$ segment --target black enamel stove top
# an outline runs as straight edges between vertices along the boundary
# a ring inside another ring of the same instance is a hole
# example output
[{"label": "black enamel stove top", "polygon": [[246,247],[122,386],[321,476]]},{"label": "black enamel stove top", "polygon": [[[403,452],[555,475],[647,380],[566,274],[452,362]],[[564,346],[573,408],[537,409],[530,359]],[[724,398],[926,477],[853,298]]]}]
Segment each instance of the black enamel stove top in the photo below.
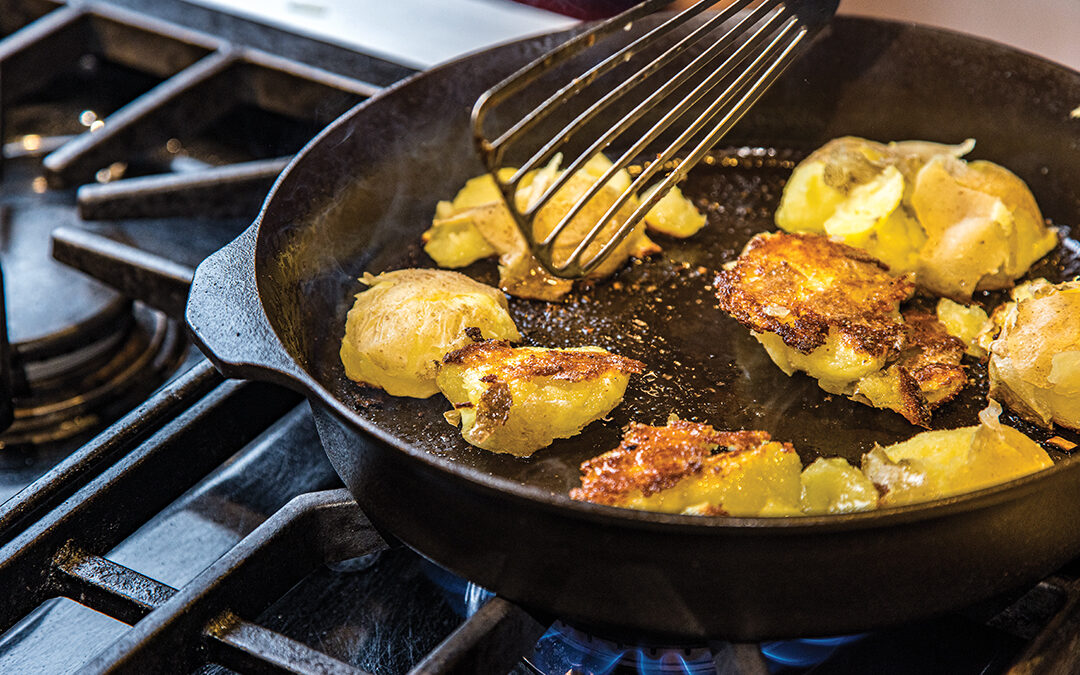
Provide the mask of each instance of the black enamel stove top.
[{"label": "black enamel stove top", "polygon": [[[572,673],[731,673],[1003,673],[1020,662],[1031,672],[1074,672],[1067,644],[1075,638],[1076,571],[1066,570],[1022,594],[931,621],[863,635],[749,645],[718,642],[700,645],[629,644],[540,619],[454,576],[373,530],[340,483],[322,453],[307,407],[297,395],[271,385],[225,380],[186,341],[180,319],[193,268],[202,258],[244,230],[288,158],[333,117],[413,72],[399,64],[180,2],[141,0],[105,3],[50,0],[0,0],[0,135],[4,144],[0,190],[0,259],[5,277],[16,423],[0,436],[0,585],[7,597],[0,610],[0,672]],[[1039,670],[1039,654],[1059,660],[1064,671]]]}]

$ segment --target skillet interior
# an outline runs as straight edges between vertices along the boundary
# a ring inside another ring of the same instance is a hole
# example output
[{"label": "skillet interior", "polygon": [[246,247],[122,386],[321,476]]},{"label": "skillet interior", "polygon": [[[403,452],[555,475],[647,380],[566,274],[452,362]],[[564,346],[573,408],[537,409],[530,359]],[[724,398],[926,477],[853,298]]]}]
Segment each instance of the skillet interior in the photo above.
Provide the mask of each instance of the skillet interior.
[{"label": "skillet interior", "polygon": [[[1029,182],[1047,218],[1064,225],[1080,222],[1080,196],[1071,177],[1080,174],[1076,121],[1068,121],[1067,103],[1079,100],[1079,75],[997,46],[948,33],[865,20],[841,19],[731,134],[728,139],[770,149],[763,156],[752,153],[731,167],[722,162],[695,170],[684,192],[709,201],[709,227],[688,242],[660,238],[665,252],[559,304],[514,300],[510,307],[528,343],[549,346],[598,345],[645,362],[650,371],[633,381],[625,401],[609,420],[522,461],[473,449],[441,418],[447,404],[439,395],[425,401],[393,398],[345,380],[337,353],[346,315],[361,273],[432,264],[419,248],[419,234],[427,227],[437,199],[451,197],[467,178],[482,172],[472,148],[466,115],[472,100],[510,67],[543,50],[551,38],[512,45],[423,76],[381,104],[388,119],[353,129],[348,120],[329,131],[283,180],[262,223],[256,261],[259,287],[274,327],[292,356],[339,400],[410,447],[500,477],[562,495],[576,483],[580,461],[616,445],[620,427],[630,420],[661,424],[671,412],[726,428],[760,428],[796,445],[806,460],[824,454],[856,459],[876,442],[888,444],[918,431],[899,416],[826,395],[808,377],[785,377],[741,326],[717,310],[708,285],[722,262],[733,258],[754,232],[773,229],[772,213],[793,159],[832,137],[851,133],[881,140],[912,138],[956,142],[971,135],[979,142],[972,156],[1001,162]],[[984,369],[974,366],[972,386],[935,416],[936,428],[973,424],[985,392]],[[1054,279],[1078,272],[1076,243],[1069,241],[1035,271]],[[487,261],[464,271],[483,281],[495,282],[495,266]],[[371,127],[383,130],[379,137],[360,136]]]}]

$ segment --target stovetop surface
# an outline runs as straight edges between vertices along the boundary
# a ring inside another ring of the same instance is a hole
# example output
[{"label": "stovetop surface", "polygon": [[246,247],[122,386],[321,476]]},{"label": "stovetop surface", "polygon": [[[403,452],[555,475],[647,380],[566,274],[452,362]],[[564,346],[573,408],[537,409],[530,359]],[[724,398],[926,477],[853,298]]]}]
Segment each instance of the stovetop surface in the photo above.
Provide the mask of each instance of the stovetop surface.
[{"label": "stovetop surface", "polygon": [[[186,587],[298,495],[342,486],[320,448],[307,404],[286,396],[279,404],[285,410],[224,451],[210,472],[195,480],[133,531],[102,551],[103,557],[174,589]],[[317,566],[258,616],[245,618],[362,670],[378,674],[406,673],[466,620],[468,585],[391,540],[389,548],[357,558]],[[771,673],[1002,673],[1064,601],[1059,589],[1077,576],[1063,570],[1064,581],[1044,584],[1021,596],[1001,599],[972,611],[862,636],[840,647],[816,644],[810,657],[801,646],[771,645]],[[188,270],[243,229],[251,219],[257,200],[234,212],[226,208],[209,216],[191,208],[85,219],[75,186],[83,184],[76,162],[68,185],[43,184],[38,165],[41,156],[31,153],[6,167],[0,189],[9,220],[49,211],[48,228],[62,224],[171,261]],[[282,113],[276,102],[255,99],[202,126],[200,133],[172,136],[157,149],[92,168],[86,181],[107,187],[113,180],[168,173],[182,176],[215,167],[264,162],[269,173],[320,127],[321,119],[296,119]],[[254,48],[363,83],[363,91],[319,74],[316,85],[341,95],[343,107],[412,73],[412,65],[427,65],[431,55],[395,63],[384,48],[360,54],[355,47],[324,43],[219,13],[220,1],[198,3],[118,0],[111,5],[147,12],[243,48]],[[59,85],[7,111],[4,141],[14,143],[35,135],[48,139],[78,134],[168,77],[105,61],[57,75]],[[131,635],[132,626],[63,596],[44,600],[0,636],[0,672],[75,672],[112,642]],[[0,502],[30,483],[85,443],[85,435],[43,447],[6,448],[0,456]],[[27,22],[0,19],[0,29],[7,32],[60,6],[48,0],[6,0],[26,14]],[[169,388],[205,365],[196,351],[188,347],[162,382]],[[269,142],[233,138],[230,130],[259,127],[273,132]],[[664,672],[659,656],[637,656],[645,672]],[[34,249],[40,266],[53,265],[44,236]],[[178,422],[168,422],[145,441],[168,440]],[[112,291],[91,282],[89,295],[110,298]],[[537,27],[566,23],[539,13]],[[225,667],[206,662],[199,672],[225,672]],[[202,444],[181,447],[195,457],[207,449]],[[278,78],[273,64],[254,67]],[[117,417],[130,408],[117,405],[108,414]],[[523,662],[513,673],[537,672]],[[5,275],[19,274],[5,259]],[[68,504],[96,486],[90,482]],[[0,554],[21,543],[15,536]],[[57,265],[58,274],[79,274]]]}]

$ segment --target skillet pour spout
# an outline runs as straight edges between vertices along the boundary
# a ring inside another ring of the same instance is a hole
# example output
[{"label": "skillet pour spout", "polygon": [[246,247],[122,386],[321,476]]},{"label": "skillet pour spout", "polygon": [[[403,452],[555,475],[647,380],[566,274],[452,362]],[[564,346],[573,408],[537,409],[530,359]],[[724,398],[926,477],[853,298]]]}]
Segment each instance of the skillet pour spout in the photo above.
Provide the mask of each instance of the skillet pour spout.
[{"label": "skillet pour spout", "polygon": [[[621,271],[615,283],[602,283],[560,305],[511,301],[511,311],[528,340],[548,346],[584,345],[585,326],[598,344],[647,364],[657,377],[635,381],[613,418],[521,461],[474,449],[442,419],[443,400],[396,399],[346,380],[337,352],[361,273],[430,264],[418,245],[436,204],[485,169],[474,156],[469,129],[469,108],[481,92],[566,38],[553,34],[504,45],[425,72],[353,109],[314,139],[283,173],[253,227],[198,267],[186,314],[194,339],[226,375],[275,381],[307,394],[327,456],[372,522],[437,563],[534,611],[614,633],[688,639],[756,640],[852,633],[950,611],[1040,579],[1080,553],[1080,469],[1072,459],[1010,483],[929,504],[845,516],[779,519],[672,516],[570,501],[580,461],[616,446],[621,424],[662,422],[671,412],[708,421],[718,428],[764,428],[807,455],[858,455],[874,442],[889,443],[916,432],[901,417],[824,396],[811,382],[781,375],[742,328],[708,303],[707,273],[737,253],[755,232],[772,228],[772,211],[793,159],[832,138],[850,134],[880,140],[978,141],[974,156],[1002,164],[1028,182],[1047,219],[1064,226],[1080,224],[1080,126],[1068,113],[1080,102],[1080,73],[995,44],[919,26],[840,17],[728,135],[732,143],[775,150],[773,163],[695,168],[685,189],[721,206],[698,238],[663,242],[665,253]],[[940,413],[940,426],[972,425],[981,401],[978,385]],[[1080,273],[1075,252],[1062,245],[1033,273],[1053,277]],[[494,266],[482,263],[464,270],[482,282],[494,280]],[[626,40],[649,28],[653,19],[635,23]]]}]

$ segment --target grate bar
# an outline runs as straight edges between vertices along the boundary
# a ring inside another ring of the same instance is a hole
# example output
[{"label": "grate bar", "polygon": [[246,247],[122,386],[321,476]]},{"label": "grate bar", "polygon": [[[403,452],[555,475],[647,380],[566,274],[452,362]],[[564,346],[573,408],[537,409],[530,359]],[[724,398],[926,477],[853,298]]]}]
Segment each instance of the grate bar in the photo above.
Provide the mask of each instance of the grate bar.
[{"label": "grate bar", "polygon": [[[82,21],[85,15],[85,10],[73,7],[63,7],[42,17],[4,38],[0,46],[0,69],[9,75],[0,94],[0,105],[12,102],[67,69],[82,55],[84,41],[78,33],[85,31]],[[27,77],[15,77],[15,73],[25,73]]]},{"label": "grate bar", "polygon": [[65,546],[55,557],[56,570],[62,576],[58,583],[63,589],[63,595],[126,623],[133,624],[176,593],[176,589],[102,557],[89,554],[72,546]]},{"label": "grate bar", "polygon": [[1015,664],[1008,670],[1008,675],[1069,675],[1080,671],[1080,581],[1075,581],[1067,587],[1068,599],[1061,609],[1029,644]]},{"label": "grate bar", "polygon": [[539,621],[523,609],[497,596],[489,601],[431,652],[411,671],[409,675],[466,675],[482,672],[508,672],[539,641],[551,621]]},{"label": "grate bar", "polygon": [[[375,532],[345,488],[297,496],[181,590],[114,642],[84,667],[86,673],[135,673],[189,671],[199,667],[206,658],[207,642],[219,641],[217,637],[207,638],[220,630],[215,623],[226,610],[240,616],[255,615],[291,588],[314,569],[325,563],[363,556],[386,548],[386,542]],[[277,658],[275,642],[265,645],[272,652],[258,656],[263,663],[274,664]],[[244,644],[256,649],[261,646],[250,641]]]},{"label": "grate bar", "polygon": [[240,619],[230,612],[226,613],[213,622],[207,634],[211,660],[239,672],[273,672],[302,675],[368,675],[368,673],[313,649],[305,644],[253,623]]},{"label": "grate bar", "polygon": [[42,160],[52,187],[62,187],[81,181],[91,181],[98,169],[136,154],[141,149],[157,143],[165,143],[175,128],[199,128],[228,111],[234,102],[237,83],[224,76],[238,60],[235,50],[227,48],[214,52],[173,76],[108,117],[99,131],[80,134]]},{"label": "grate bar", "polygon": [[291,157],[239,163],[182,174],[164,174],[120,180],[104,184],[88,184],[80,187],[77,194],[80,217],[91,220],[185,216],[194,217],[238,217],[253,218],[279,174],[285,169]]},{"label": "grate bar", "polygon": [[77,227],[65,226],[56,229],[51,233],[54,258],[112,286],[128,297],[142,301],[176,319],[183,320],[189,290],[195,271],[184,265],[105,236]]},{"label": "grate bar", "polygon": [[258,435],[300,401],[299,395],[272,385],[250,382],[227,382],[219,386],[147,440],[105,470],[65,501],[0,547],[0,588],[28,590],[12,596],[0,608],[0,632],[5,631],[39,604],[59,592],[52,571],[54,556],[72,543],[90,554],[104,554]]},{"label": "grate bar", "polygon": [[159,429],[170,419],[189,407],[224,380],[208,361],[203,360],[175,381],[164,388],[59,463],[55,467],[0,506],[0,543],[9,542],[16,532],[34,518],[57,505],[91,480],[113,459],[127,452],[137,444]]}]

